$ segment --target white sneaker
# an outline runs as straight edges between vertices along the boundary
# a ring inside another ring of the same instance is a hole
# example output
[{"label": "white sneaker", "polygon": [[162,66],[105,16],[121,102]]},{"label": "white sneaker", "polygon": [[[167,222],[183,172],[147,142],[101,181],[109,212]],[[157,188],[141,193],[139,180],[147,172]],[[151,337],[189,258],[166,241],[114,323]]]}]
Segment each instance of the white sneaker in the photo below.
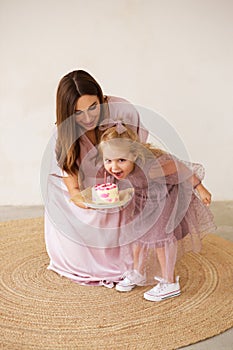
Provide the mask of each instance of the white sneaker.
[{"label": "white sneaker", "polygon": [[146,300],[153,301],[159,301],[178,296],[181,294],[179,280],[179,276],[176,277],[176,282],[174,283],[169,283],[162,279],[156,277],[154,278],[160,282],[154,287],[150,290],[144,293],[144,297]]},{"label": "white sneaker", "polygon": [[145,278],[136,270],[132,270],[134,271],[127,271],[123,276],[123,280],[119,282],[116,286],[116,290],[122,292],[128,292],[138,285],[143,285],[144,281],[145,283]]}]

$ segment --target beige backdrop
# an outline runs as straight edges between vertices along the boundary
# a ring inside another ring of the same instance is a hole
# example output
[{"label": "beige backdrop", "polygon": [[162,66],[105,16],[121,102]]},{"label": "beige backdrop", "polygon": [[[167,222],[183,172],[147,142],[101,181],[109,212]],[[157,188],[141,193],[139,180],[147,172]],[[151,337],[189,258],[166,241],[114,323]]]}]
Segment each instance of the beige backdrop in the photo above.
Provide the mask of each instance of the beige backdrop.
[{"label": "beige backdrop", "polygon": [[105,93],[124,97],[136,104],[155,110],[163,115],[177,131],[185,144],[193,161],[200,162],[206,167],[205,184],[209,187],[215,200],[224,200],[233,199],[232,133],[233,107],[232,99],[233,83],[233,2],[229,0],[166,0],[162,1],[158,0],[58,0],[0,0],[1,64],[0,70],[1,94],[1,126],[0,130],[1,174],[0,182],[1,188],[0,205],[13,204],[42,204],[39,176],[42,156],[54,125],[55,117],[55,92],[59,79],[69,71],[80,68],[88,70],[101,84]]}]

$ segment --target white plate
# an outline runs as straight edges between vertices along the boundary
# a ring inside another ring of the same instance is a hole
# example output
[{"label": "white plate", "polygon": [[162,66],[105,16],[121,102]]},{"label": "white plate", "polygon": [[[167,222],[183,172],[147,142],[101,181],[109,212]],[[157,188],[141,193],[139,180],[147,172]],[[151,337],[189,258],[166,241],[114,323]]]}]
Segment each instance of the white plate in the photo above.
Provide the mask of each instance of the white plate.
[{"label": "white plate", "polygon": [[88,207],[90,208],[97,209],[107,209],[120,207],[125,205],[130,201],[133,196],[134,192],[134,190],[133,188],[129,188],[121,191],[119,191],[119,201],[114,203],[98,203],[98,204],[89,199],[90,193],[90,192],[89,188],[82,192],[83,196],[87,198],[88,199],[87,203],[86,201],[80,200],[81,199],[77,197],[77,200],[74,196],[72,199],[72,201],[82,203]]}]

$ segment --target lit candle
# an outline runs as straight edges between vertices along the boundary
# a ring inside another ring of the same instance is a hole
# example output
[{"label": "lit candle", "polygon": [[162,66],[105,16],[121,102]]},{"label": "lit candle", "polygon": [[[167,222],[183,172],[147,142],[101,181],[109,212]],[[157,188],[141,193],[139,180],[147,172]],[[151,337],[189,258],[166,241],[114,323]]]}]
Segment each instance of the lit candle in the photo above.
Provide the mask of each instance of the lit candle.
[{"label": "lit candle", "polygon": [[106,184],[107,176],[106,170],[104,173],[104,184]]}]

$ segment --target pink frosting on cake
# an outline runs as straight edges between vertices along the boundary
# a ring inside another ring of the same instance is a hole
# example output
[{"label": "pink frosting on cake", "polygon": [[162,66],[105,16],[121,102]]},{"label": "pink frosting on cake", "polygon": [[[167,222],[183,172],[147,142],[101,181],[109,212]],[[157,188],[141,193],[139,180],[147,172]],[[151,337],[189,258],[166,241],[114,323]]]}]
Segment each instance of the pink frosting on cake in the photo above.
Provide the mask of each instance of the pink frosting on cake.
[{"label": "pink frosting on cake", "polygon": [[117,185],[112,183],[108,183],[104,184],[99,184],[95,185],[92,189],[92,198],[93,202],[102,203],[114,203],[119,201],[119,193]]}]

